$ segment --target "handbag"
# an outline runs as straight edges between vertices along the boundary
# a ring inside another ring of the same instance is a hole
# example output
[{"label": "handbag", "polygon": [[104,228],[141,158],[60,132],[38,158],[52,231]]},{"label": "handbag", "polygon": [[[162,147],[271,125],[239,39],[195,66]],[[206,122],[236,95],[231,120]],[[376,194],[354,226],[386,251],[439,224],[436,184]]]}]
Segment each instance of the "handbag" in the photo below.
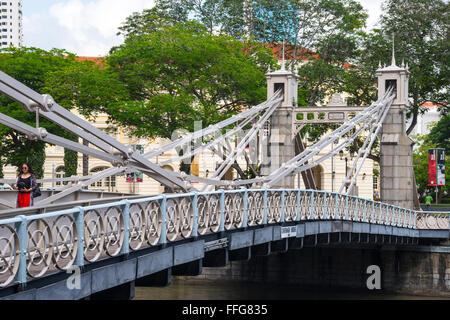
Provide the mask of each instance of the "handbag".
[{"label": "handbag", "polygon": [[38,185],[33,191],[33,198],[35,198],[41,196],[41,191]]}]

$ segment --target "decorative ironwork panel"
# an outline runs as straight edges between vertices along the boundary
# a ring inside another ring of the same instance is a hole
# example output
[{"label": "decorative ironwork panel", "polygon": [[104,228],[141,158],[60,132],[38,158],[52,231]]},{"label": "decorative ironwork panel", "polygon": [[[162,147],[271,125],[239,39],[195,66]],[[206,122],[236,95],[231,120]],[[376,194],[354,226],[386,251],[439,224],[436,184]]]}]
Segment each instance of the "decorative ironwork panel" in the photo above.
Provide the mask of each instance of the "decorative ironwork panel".
[{"label": "decorative ironwork panel", "polygon": [[285,193],[285,221],[289,222],[290,221],[295,221],[295,220],[297,213],[297,192],[293,191],[292,191]]},{"label": "decorative ironwork panel", "polygon": [[314,206],[313,211],[314,209],[314,215],[316,218],[323,219],[324,217],[324,193],[320,192],[314,192]]},{"label": "decorative ironwork panel", "polygon": [[180,235],[184,238],[189,238],[193,232],[194,214],[191,197],[186,197],[186,196],[177,199],[178,203],[178,210],[180,217],[181,221],[180,226]]},{"label": "decorative ironwork panel", "polygon": [[17,232],[13,226],[5,225],[0,225],[0,288],[5,287],[12,283],[18,271],[20,260],[20,249],[21,249]]},{"label": "decorative ironwork panel", "polygon": [[338,219],[344,219],[346,214],[346,196],[341,194],[339,194],[338,197]]},{"label": "decorative ironwork panel", "polygon": [[209,228],[211,232],[216,232],[219,230],[221,222],[221,212],[220,199],[218,195],[214,194],[209,196],[208,200],[209,208]]},{"label": "decorative ironwork panel", "polygon": [[263,219],[264,215],[264,201],[262,192],[249,192],[248,194],[247,201],[248,203],[247,208],[248,216],[248,220],[247,222],[249,226],[259,225],[262,224]]},{"label": "decorative ironwork panel", "polygon": [[268,193],[268,223],[273,223],[280,222],[281,220],[281,192],[277,191],[273,191]]},{"label": "decorative ironwork panel", "polygon": [[52,267],[53,249],[53,238],[52,231],[48,223],[43,219],[29,221],[27,228],[27,235],[28,239],[27,246],[27,273],[30,277],[35,278],[41,277],[43,275]]},{"label": "decorative ironwork panel", "polygon": [[305,191],[301,191],[301,211],[300,209],[301,218],[302,220],[306,220],[309,218],[311,206],[311,198],[310,193]]},{"label": "decorative ironwork panel", "polygon": [[348,219],[354,221],[356,220],[356,209],[357,209],[356,205],[356,201],[354,197],[350,197],[349,195],[348,200]]},{"label": "decorative ironwork panel", "polygon": [[54,248],[53,253],[53,263],[55,267],[61,270],[65,270],[71,267],[75,261],[77,255],[78,249],[78,232],[75,220],[72,215],[62,215],[56,218],[56,219],[53,223],[52,231],[53,245]]},{"label": "decorative ironwork panel", "polygon": [[417,222],[416,227],[419,229],[448,229],[449,227],[449,214],[447,213],[418,213],[417,218]]},{"label": "decorative ironwork panel", "polygon": [[120,207],[109,207],[103,216],[104,220],[104,228],[105,240],[104,245],[105,251],[107,255],[112,257],[117,256],[120,252],[123,244],[124,236],[124,226],[123,215],[121,211]]},{"label": "decorative ironwork panel", "polygon": [[197,206],[198,217],[197,219],[198,229],[198,233],[201,235],[205,234],[209,229],[210,216],[208,198],[204,195],[200,195],[199,197],[198,195]]},{"label": "decorative ironwork panel", "polygon": [[176,200],[171,198],[166,200],[166,236],[168,241],[174,241],[178,239],[180,235],[181,217],[181,212],[179,209],[177,198]]},{"label": "decorative ironwork panel", "polygon": [[129,246],[132,251],[138,250],[145,245],[145,232],[146,228],[145,223],[146,223],[145,214],[145,208],[142,203],[131,204],[129,211],[130,219],[130,225],[129,229],[130,237]]},{"label": "decorative ironwork panel", "polygon": [[158,244],[161,235],[162,225],[162,214],[160,205],[159,201],[155,200],[151,201],[146,205],[144,213],[145,221],[145,239],[149,245],[154,245]]}]

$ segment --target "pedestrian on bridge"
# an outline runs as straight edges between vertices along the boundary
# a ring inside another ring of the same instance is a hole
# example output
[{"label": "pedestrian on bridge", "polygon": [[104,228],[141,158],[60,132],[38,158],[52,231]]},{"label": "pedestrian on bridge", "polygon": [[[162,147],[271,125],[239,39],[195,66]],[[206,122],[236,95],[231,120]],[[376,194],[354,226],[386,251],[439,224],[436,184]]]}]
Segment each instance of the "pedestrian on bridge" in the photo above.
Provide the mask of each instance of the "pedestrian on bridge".
[{"label": "pedestrian on bridge", "polygon": [[431,204],[433,200],[432,196],[430,194],[426,194],[428,195],[425,198],[425,207],[427,211],[431,210]]},{"label": "pedestrian on bridge", "polygon": [[16,185],[14,185],[14,189],[19,190],[19,191],[16,203],[16,207],[19,208],[33,206],[34,203],[33,198],[33,191],[38,187],[34,172],[32,168],[27,162],[21,165],[20,173],[18,177]]}]

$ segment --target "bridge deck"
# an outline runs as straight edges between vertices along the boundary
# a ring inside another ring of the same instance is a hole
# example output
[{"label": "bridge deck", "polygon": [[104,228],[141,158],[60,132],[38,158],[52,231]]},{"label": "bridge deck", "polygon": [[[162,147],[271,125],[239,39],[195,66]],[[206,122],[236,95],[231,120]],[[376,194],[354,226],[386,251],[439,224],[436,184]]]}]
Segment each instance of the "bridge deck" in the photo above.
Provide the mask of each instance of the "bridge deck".
[{"label": "bridge deck", "polygon": [[[23,215],[0,221],[0,279],[1,295],[10,295],[20,288],[38,288],[52,279],[54,286],[56,279],[68,277],[66,270],[78,266],[92,273],[90,280],[90,294],[96,291],[94,273],[108,272],[105,276],[121,278],[121,273],[129,281],[170,267],[202,259],[213,241],[225,239],[219,246],[226,246],[230,252],[247,252],[247,248],[273,242],[277,242],[287,249],[288,238],[292,246],[303,245],[303,239],[309,239],[313,244],[352,241],[359,243],[391,243],[405,245],[418,244],[420,239],[448,240],[449,236],[449,214],[423,213],[365,199],[322,191],[306,190],[270,190],[262,189],[250,190],[235,190],[198,193],[162,195],[148,198],[128,200],[85,207],[80,207],[38,215]],[[120,269],[139,270],[132,276]]]}]

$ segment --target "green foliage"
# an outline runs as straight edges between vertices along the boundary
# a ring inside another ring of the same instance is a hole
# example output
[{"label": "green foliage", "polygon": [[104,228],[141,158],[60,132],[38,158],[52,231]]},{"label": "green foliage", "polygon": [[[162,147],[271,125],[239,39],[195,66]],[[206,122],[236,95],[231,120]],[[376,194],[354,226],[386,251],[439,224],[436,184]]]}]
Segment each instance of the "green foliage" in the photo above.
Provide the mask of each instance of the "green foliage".
[{"label": "green foliage", "polygon": [[[416,139],[420,145],[418,149],[414,152],[413,157],[413,162],[415,178],[418,192],[420,197],[423,198],[425,193],[430,193],[434,198],[435,187],[428,187],[428,150],[438,146],[430,141],[429,136],[425,135],[426,136],[419,136],[415,137],[415,141]],[[448,197],[449,188],[450,170],[446,170],[445,176],[446,184],[447,185],[439,187],[439,198],[442,198],[443,194],[447,193]],[[447,153],[445,158],[446,164],[450,163],[450,157]]]},{"label": "green foliage", "polygon": [[[45,75],[49,72],[57,70],[73,62],[74,56],[63,50],[54,49],[50,51],[46,51],[35,48],[23,48],[17,49],[12,47],[2,51],[0,58],[0,69],[4,72],[38,92],[42,92],[45,85]],[[3,165],[8,165],[18,166],[24,162],[30,162],[35,172],[37,177],[42,177],[43,171],[43,164],[45,160],[45,143],[29,140],[25,135],[21,134],[6,126],[0,125],[0,142],[2,161]],[[0,99],[0,112],[19,120],[31,126],[35,127],[35,114],[26,112],[20,104],[1,94]],[[40,126],[46,128],[49,132],[56,133],[62,132],[58,125],[41,118],[40,121]]]},{"label": "green foliage", "polygon": [[29,153],[25,155],[24,162],[29,163],[32,168],[37,179],[42,179],[44,176],[45,151],[45,144],[41,142],[35,142],[36,147],[34,152],[29,152]]},{"label": "green foliage", "polygon": [[[76,107],[82,114],[93,117],[96,113],[101,111],[111,103],[116,103],[121,100],[128,98],[128,92],[118,77],[107,68],[89,61],[77,61],[74,55],[62,50],[55,49],[48,51],[35,48],[7,48],[0,56],[0,69],[4,72],[38,92],[52,95],[57,103],[69,109]],[[35,172],[41,177],[43,170],[42,166],[45,160],[45,143],[30,140],[24,135],[4,126],[0,126],[0,155],[2,164],[17,166],[24,162],[30,161]],[[0,99],[0,112],[19,120],[33,127],[35,126],[35,114],[26,112],[21,105],[2,95]],[[46,128],[50,132],[71,140],[76,140],[72,134],[62,129],[59,125],[40,117],[39,126]],[[75,152],[65,150],[65,172],[69,175],[76,174],[77,159]]]},{"label": "green foliage", "polygon": [[[78,159],[78,153],[74,151],[65,148],[64,151],[64,169],[65,177],[70,177],[76,175],[77,175]],[[78,142],[78,140],[77,136],[70,134],[68,138],[73,141]]]},{"label": "green foliage", "polygon": [[449,88],[449,76],[450,44],[448,40],[449,28],[448,17],[450,5],[448,1],[438,0],[389,0],[384,3],[384,9],[380,21],[380,29],[375,29],[366,35],[361,45],[361,53],[358,65],[372,74],[375,80],[375,71],[379,62],[390,64],[392,53],[392,37],[395,33],[395,53],[397,65],[400,65],[403,60],[409,65],[410,76],[409,85],[409,96],[411,103],[409,115],[413,117],[412,125],[408,129],[408,133],[414,128],[418,114],[426,111],[420,105],[429,101],[441,106],[444,113],[448,112]]},{"label": "green foliage", "polygon": [[149,12],[144,12],[145,19],[132,18],[141,21],[137,25],[121,28],[134,31],[128,33],[124,45],[112,49],[107,62],[126,84],[130,94],[130,101],[120,104],[109,105],[105,110],[112,121],[127,125],[133,135],[152,137],[160,136],[170,138],[175,130],[181,128],[192,130],[194,126],[194,121],[202,121],[204,126],[220,121],[239,111],[244,107],[255,105],[265,100],[266,90],[266,83],[264,75],[269,66],[274,66],[273,58],[267,48],[252,42],[242,42],[225,35],[212,35],[201,24],[194,22],[179,22],[154,16],[145,16]]},{"label": "green foliage", "polygon": [[[62,106],[68,109],[76,108],[80,113],[89,118],[95,118],[96,114],[105,111],[109,105],[128,99],[128,91],[123,83],[119,80],[118,75],[113,72],[103,64],[98,65],[91,61],[74,61],[74,62],[56,70],[49,72],[45,75],[45,84],[43,88],[43,92],[50,92],[54,99]],[[71,135],[66,136],[71,139]]]},{"label": "green foliage", "polygon": [[439,148],[445,148],[445,155],[450,155],[450,114],[445,114],[447,115],[443,115],[439,122],[432,128],[427,138],[430,142],[435,144]]}]

